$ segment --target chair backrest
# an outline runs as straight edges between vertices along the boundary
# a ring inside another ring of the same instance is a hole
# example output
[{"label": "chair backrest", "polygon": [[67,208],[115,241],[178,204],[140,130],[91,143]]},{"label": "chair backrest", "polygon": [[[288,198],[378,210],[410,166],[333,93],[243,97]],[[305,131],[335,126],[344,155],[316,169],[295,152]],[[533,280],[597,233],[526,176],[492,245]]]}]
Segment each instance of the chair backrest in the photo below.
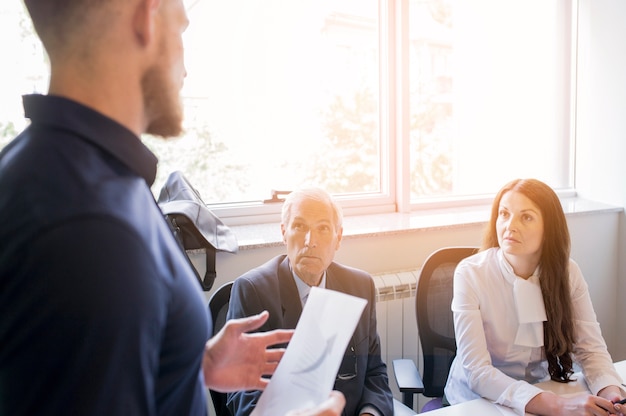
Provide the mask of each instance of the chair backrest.
[{"label": "chair backrest", "polygon": [[[208,307],[211,314],[213,327],[213,336],[224,326],[228,309],[233,281],[221,285],[211,296],[209,300]],[[226,394],[212,390],[210,390],[211,399],[217,416],[231,416],[230,412],[226,406],[227,396]]]},{"label": "chair backrest", "polygon": [[416,310],[419,336],[423,353],[423,376],[424,390],[423,395],[427,397],[442,397],[452,361],[456,353],[456,346],[451,308],[454,270],[460,261],[478,251],[477,247],[446,247],[436,251],[427,258],[421,270],[417,286],[416,299]]}]

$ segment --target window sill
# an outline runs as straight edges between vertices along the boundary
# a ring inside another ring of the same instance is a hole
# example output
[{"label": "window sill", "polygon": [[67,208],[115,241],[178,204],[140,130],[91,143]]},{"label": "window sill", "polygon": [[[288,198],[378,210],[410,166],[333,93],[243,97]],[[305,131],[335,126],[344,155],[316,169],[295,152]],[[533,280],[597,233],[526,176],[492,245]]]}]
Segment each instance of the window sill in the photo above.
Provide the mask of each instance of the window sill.
[{"label": "window sill", "polygon": [[[344,239],[373,237],[374,236],[389,235],[428,230],[457,228],[484,223],[488,222],[490,211],[490,204],[456,208],[423,210],[406,213],[392,213],[348,216],[344,217]],[[230,227],[237,237],[240,250],[247,250],[268,247],[283,246],[279,223],[264,223],[262,224],[238,225]],[[561,199],[566,216],[571,216],[605,212],[622,212],[623,208],[575,197]]]}]

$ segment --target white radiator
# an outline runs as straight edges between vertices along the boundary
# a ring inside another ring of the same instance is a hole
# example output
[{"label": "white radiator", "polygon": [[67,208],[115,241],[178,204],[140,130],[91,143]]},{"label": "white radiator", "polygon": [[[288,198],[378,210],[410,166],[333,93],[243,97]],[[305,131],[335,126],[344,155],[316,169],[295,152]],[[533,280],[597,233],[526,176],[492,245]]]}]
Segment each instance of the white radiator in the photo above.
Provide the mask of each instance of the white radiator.
[{"label": "white radiator", "polygon": [[[390,385],[395,398],[401,401],[401,395],[395,382],[392,366],[393,359],[405,358],[414,360],[421,372],[421,354],[418,337],[417,323],[415,309],[415,296],[417,283],[419,275],[419,270],[407,270],[409,271],[391,272],[383,274],[373,275],[374,282],[377,293],[377,324],[380,337],[382,358],[387,363]],[[416,404],[420,404],[418,399]]]}]

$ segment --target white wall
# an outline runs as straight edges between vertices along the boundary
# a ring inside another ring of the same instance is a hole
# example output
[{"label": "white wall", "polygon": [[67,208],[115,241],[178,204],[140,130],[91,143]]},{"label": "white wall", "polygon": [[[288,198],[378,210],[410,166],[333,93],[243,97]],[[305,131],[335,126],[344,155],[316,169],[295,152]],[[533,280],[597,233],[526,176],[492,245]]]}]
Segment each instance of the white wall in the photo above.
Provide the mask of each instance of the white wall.
[{"label": "white wall", "polygon": [[[619,0],[580,0],[580,24],[581,28],[580,43],[581,53],[579,57],[578,109],[576,175],[576,186],[581,196],[619,206],[626,207],[626,123],[626,12],[626,2]],[[607,292],[604,296],[608,298],[626,299],[626,216],[622,213],[619,220],[618,262],[616,279],[618,289],[614,294]],[[626,330],[626,320],[617,318],[616,334],[623,334]],[[626,354],[626,338],[620,335],[618,349],[623,359]],[[617,317],[625,316],[626,306],[621,300],[615,309]],[[590,236],[595,234],[592,229]]]}]

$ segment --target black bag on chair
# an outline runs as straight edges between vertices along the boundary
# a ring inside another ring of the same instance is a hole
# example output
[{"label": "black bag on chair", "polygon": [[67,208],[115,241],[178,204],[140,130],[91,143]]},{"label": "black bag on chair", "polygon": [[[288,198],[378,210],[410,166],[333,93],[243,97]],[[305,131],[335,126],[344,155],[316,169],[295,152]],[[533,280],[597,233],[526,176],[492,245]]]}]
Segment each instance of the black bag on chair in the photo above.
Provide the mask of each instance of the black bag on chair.
[{"label": "black bag on chair", "polygon": [[[234,234],[218,217],[213,214],[202,200],[199,194],[188,181],[181,172],[175,171],[170,174],[165,184],[162,188],[157,202],[195,273],[203,290],[208,292],[212,287],[216,277],[216,254],[217,250],[234,253],[238,252],[238,244]],[[196,268],[192,263],[186,250],[204,249],[206,254],[206,273],[201,277]]]}]

